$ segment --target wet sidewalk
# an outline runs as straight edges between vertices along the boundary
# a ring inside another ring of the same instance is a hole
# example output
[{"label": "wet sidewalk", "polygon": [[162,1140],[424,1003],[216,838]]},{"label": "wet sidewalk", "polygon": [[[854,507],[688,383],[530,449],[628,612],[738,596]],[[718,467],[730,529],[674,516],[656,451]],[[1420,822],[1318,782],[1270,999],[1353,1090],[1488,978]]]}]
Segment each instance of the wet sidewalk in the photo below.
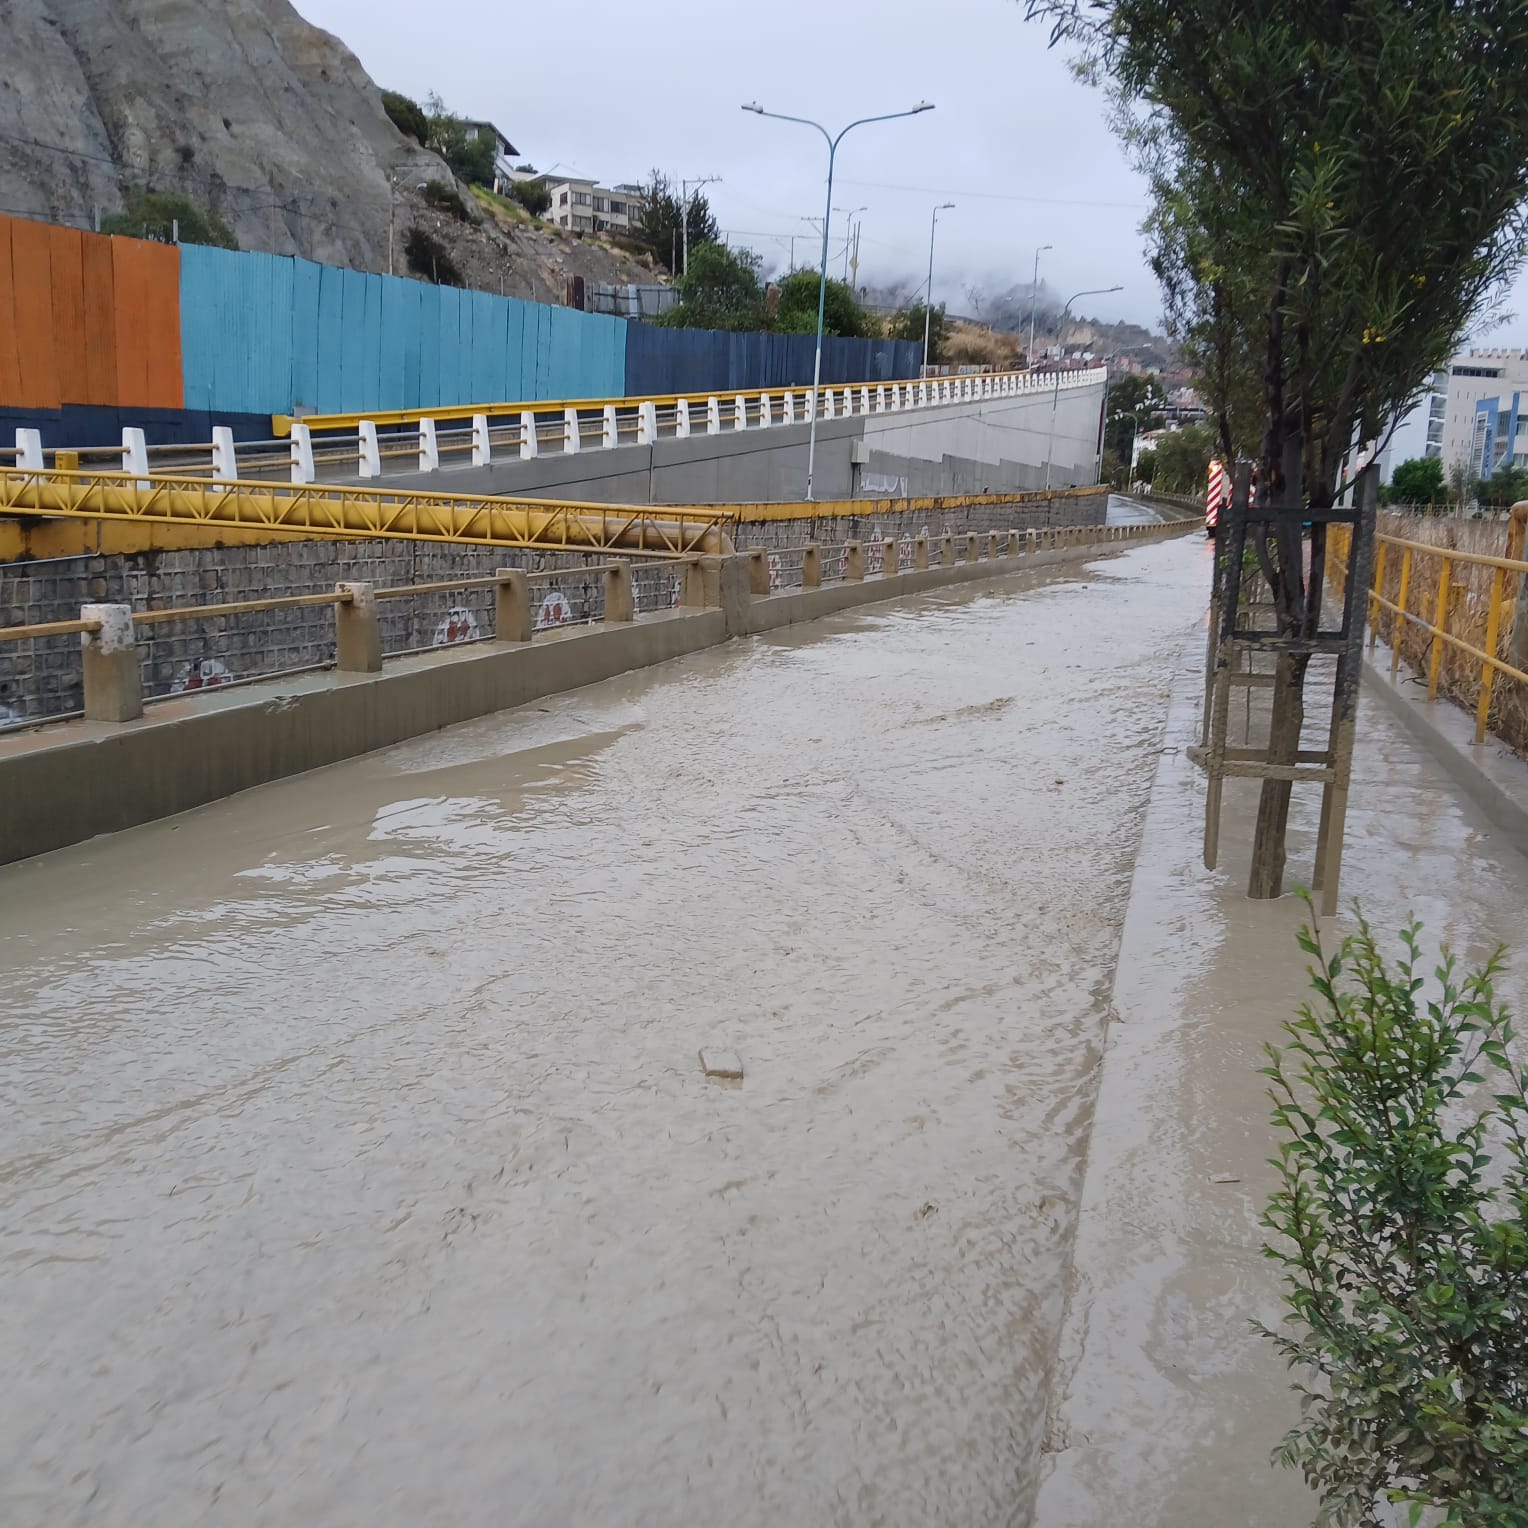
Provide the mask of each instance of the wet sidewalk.
[{"label": "wet sidewalk", "polygon": [[[1205,782],[1183,751],[1198,738],[1204,644],[1196,637],[1183,650],[1131,890],[1116,977],[1036,1516],[1037,1528],[1101,1528],[1128,1520],[1136,1528],[1304,1528],[1316,1505],[1296,1475],[1271,1467],[1268,1457],[1298,1413],[1286,1370],[1250,1322],[1280,1319],[1278,1269],[1261,1256],[1260,1210],[1275,1186],[1263,1050],[1305,996],[1304,959],[1294,941],[1306,909],[1295,897],[1255,904],[1244,896],[1257,785],[1228,781],[1218,871],[1207,873],[1200,862]],[[1504,940],[1514,946],[1500,993],[1519,1012],[1528,998],[1528,949],[1521,935],[1521,910],[1528,898],[1528,861],[1485,819],[1377,695],[1362,694],[1342,886],[1345,908],[1356,898],[1376,930],[1390,936],[1413,914],[1423,921],[1425,950],[1446,939],[1470,964],[1483,960]],[[1313,864],[1319,794],[1295,790],[1286,886],[1300,886]]]}]

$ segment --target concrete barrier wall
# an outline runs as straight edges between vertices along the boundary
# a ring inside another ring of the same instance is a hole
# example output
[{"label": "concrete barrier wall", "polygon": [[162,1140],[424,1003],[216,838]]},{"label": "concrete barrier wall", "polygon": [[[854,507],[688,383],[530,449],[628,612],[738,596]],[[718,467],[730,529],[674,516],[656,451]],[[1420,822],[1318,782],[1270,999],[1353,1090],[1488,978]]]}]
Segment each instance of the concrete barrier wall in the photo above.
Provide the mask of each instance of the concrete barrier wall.
[{"label": "concrete barrier wall", "polygon": [[246,788],[349,758],[436,729],[692,652],[735,637],[817,618],[849,608],[973,581],[1003,579],[1119,546],[1181,533],[1179,526],[1099,530],[1097,539],[1048,550],[752,598],[746,556],[707,559],[708,606],[541,637],[531,643],[481,644],[397,660],[379,675],[327,673],[174,699],[125,724],[68,722],[0,739],[0,862],[9,862],[195,807]]}]

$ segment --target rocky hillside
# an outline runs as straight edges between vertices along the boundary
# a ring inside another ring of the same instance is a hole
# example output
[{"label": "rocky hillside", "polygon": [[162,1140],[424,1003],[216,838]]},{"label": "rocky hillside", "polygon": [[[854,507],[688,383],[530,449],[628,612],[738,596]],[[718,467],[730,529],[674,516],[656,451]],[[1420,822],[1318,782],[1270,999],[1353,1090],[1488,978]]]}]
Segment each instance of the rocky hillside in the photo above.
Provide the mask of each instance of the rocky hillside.
[{"label": "rocky hillside", "polygon": [[388,270],[390,200],[400,273],[403,231],[419,221],[446,245],[471,286],[560,301],[569,273],[600,281],[654,281],[648,267],[602,245],[493,216],[467,195],[468,221],[440,217],[418,199],[419,182],[452,179],[443,161],[399,133],[384,112],[378,88],[343,42],[303,20],[285,0],[0,0],[5,66],[0,72],[0,209],[80,226],[119,209],[125,186],[181,192],[212,208],[231,226],[242,248],[294,254],[364,270]]}]

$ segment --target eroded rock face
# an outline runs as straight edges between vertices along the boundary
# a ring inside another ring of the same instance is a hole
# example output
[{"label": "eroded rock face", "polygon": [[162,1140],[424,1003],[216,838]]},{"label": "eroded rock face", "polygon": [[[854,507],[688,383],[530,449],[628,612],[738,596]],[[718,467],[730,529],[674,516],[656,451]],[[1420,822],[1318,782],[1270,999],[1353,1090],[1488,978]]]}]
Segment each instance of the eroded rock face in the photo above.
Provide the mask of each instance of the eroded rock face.
[{"label": "eroded rock face", "polygon": [[500,228],[464,194],[471,218],[465,224],[425,208],[416,190],[421,181],[452,179],[443,161],[397,130],[383,110],[379,89],[344,42],[301,18],[286,0],[0,0],[0,209],[81,227],[122,208],[122,189],[136,185],[181,192],[220,213],[244,247],[376,271],[389,269],[389,177],[393,176],[397,272],[407,274],[401,249],[406,228],[420,221],[448,247],[470,286],[560,302],[567,274],[614,282],[654,280],[642,265],[610,250],[527,227]]}]

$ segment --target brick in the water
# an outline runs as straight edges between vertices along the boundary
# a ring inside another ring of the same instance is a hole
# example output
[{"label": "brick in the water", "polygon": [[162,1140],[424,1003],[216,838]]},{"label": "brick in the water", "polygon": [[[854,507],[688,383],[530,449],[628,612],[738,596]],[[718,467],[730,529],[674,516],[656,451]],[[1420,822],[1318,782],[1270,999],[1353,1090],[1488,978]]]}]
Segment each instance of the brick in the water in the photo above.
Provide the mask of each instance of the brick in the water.
[{"label": "brick in the water", "polygon": [[742,1080],[744,1074],[741,1060],[735,1052],[716,1048],[702,1048],[699,1053],[700,1060],[704,1074],[709,1077],[727,1080]]}]

